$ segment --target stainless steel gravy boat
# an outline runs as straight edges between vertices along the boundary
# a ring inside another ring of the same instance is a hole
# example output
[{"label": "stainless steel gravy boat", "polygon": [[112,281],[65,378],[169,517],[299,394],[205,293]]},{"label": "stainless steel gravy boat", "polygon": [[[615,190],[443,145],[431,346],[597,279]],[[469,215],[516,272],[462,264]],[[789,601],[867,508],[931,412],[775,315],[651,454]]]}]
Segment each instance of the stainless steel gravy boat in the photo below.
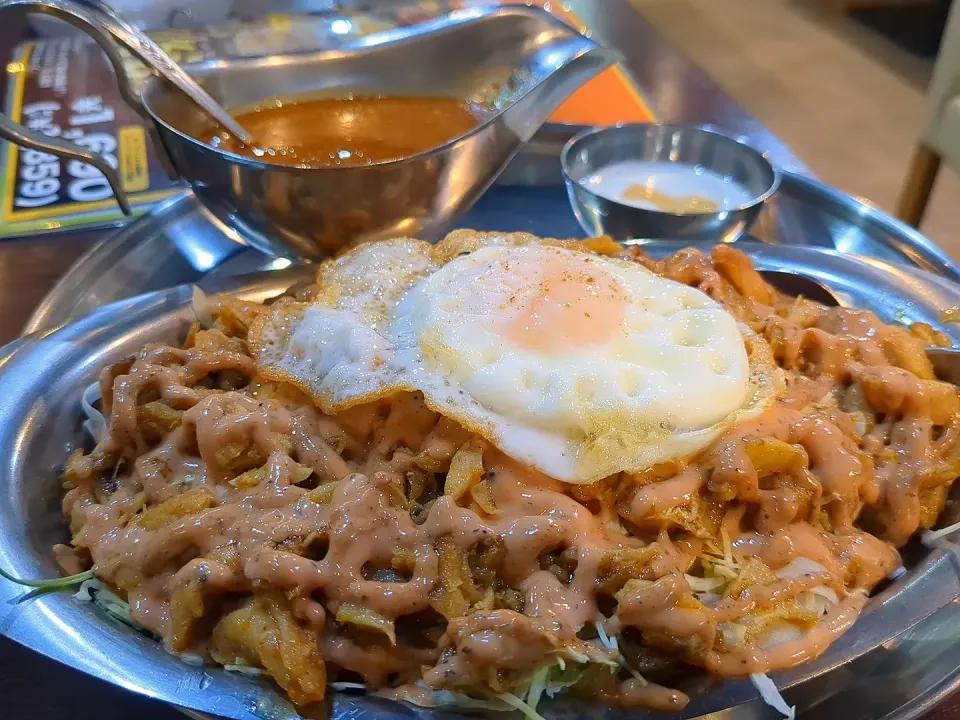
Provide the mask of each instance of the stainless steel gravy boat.
[{"label": "stainless steel gravy boat", "polygon": [[[55,15],[85,30],[104,48],[113,63],[123,95],[146,116],[155,144],[172,176],[186,181],[215,217],[249,243],[269,253],[307,259],[321,258],[357,242],[395,236],[438,237],[483,194],[522,146],[574,90],[618,59],[616,52],[602,47],[543,10],[525,7],[485,8],[458,11],[427,23],[373,35],[343,50],[250,59],[217,60],[186,67],[192,77],[222,106],[240,108],[275,98],[386,94],[457,97],[479,102],[487,117],[470,132],[438,148],[393,161],[364,166],[302,169],[258,161],[216,149],[193,138],[190,132],[210,125],[203,114],[184,94],[155,76],[148,79],[137,98],[123,73],[116,43],[99,18],[66,0],[14,0],[1,8]],[[106,176],[122,209],[130,207],[112,164],[84,148],[25,129],[0,115],[0,136],[23,146],[91,163]]]}]

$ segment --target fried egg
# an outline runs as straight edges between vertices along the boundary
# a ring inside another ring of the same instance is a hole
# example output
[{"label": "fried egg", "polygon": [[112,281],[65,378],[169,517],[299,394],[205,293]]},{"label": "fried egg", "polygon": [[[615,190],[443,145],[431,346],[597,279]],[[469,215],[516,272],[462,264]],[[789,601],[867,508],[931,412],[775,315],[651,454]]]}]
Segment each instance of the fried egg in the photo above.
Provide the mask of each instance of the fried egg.
[{"label": "fried egg", "polygon": [[328,414],[404,391],[420,391],[430,407],[488,440],[508,455],[560,481],[590,483],[620,471],[637,471],[698,452],[729,425],[760,413],[772,402],[782,381],[767,346],[704,293],[656,275],[636,263],[590,252],[576,242],[543,241],[524,234],[500,235],[460,231],[436,245],[404,238],[362,245],[321,266],[312,303],[282,303],[255,324],[250,340],[263,375],[297,384]]}]

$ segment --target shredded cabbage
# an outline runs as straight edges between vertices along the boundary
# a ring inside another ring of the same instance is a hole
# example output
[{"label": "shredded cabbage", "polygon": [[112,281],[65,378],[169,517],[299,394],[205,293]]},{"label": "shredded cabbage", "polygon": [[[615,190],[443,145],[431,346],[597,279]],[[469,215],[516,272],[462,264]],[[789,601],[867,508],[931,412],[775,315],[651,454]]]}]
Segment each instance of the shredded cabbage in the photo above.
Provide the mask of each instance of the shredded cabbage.
[{"label": "shredded cabbage", "polygon": [[715,574],[728,580],[736,580],[739,574],[738,568],[724,564],[726,562],[722,560],[714,560],[712,566],[712,572]]},{"label": "shredded cabbage", "polygon": [[228,672],[241,674],[253,677],[259,677],[269,675],[264,669],[246,665],[236,664],[230,664],[228,665],[224,665],[224,670]]},{"label": "shredded cabbage", "polygon": [[584,670],[573,667],[568,669],[560,668],[560,675],[554,676],[552,672],[548,680],[548,684],[544,691],[547,696],[552,699],[562,691],[578,683],[583,678]]},{"label": "shredded cabbage", "polygon": [[366,691],[367,689],[366,685],[362,683],[350,682],[333,682],[328,685],[333,689],[339,691],[353,690]]},{"label": "shredded cabbage", "polygon": [[589,664],[591,661],[587,655],[575,650],[569,646],[565,646],[562,651],[566,654],[568,658],[580,664]]},{"label": "shredded cabbage", "polygon": [[535,711],[541,697],[547,686],[553,665],[548,664],[537,670],[532,677],[526,700],[527,704]]},{"label": "shredded cabbage", "polygon": [[696,593],[708,593],[722,586],[726,583],[726,579],[719,576],[703,578],[685,574],[685,578],[691,589]]},{"label": "shredded cabbage", "polygon": [[695,593],[697,599],[705,606],[712,607],[718,604],[723,599],[723,595],[713,592],[704,592],[702,593]]},{"label": "shredded cabbage", "polygon": [[96,593],[103,589],[106,589],[106,585],[101,581],[94,577],[90,577],[82,583],[74,597],[82,602],[91,602],[94,600]]},{"label": "shredded cabbage", "polygon": [[529,720],[545,720],[536,710],[517,696],[511,693],[502,693],[497,696],[500,700],[523,713]]},{"label": "shredded cabbage", "polygon": [[619,652],[619,650],[616,638],[608,636],[603,625],[603,623],[598,621],[595,625],[598,635],[599,640],[603,646],[611,650]]},{"label": "shredded cabbage", "polygon": [[750,679],[752,683],[758,691],[762,700],[768,705],[776,710],[789,720],[794,720],[795,716],[795,707],[788,705],[780,693],[775,684],[766,674],[755,673],[750,675]]},{"label": "shredded cabbage", "polygon": [[727,532],[726,528],[721,528],[720,533],[723,544],[724,560],[729,566],[735,566],[736,562],[733,556],[732,547],[732,542],[728,532]]},{"label": "shredded cabbage", "polygon": [[948,536],[960,529],[960,522],[958,522],[935,531],[931,530],[925,531],[921,537],[921,542],[926,546],[932,548],[938,547],[952,552],[960,558],[960,545],[952,541]]},{"label": "shredded cabbage", "polygon": [[[582,678],[584,670],[576,667],[568,667],[562,656],[558,655],[553,657],[551,662],[539,668],[533,675],[525,695],[525,704],[535,712],[544,693],[551,699],[565,689],[574,685]],[[562,648],[568,654],[573,656],[580,665],[596,664],[608,665],[613,673],[623,665],[623,658],[619,653],[616,638],[607,635],[601,623],[597,621],[596,626],[599,642],[603,649],[616,651],[620,661],[594,659],[569,647]],[[500,697],[505,702],[511,702],[506,698]],[[523,700],[520,696],[512,695],[518,699]]]},{"label": "shredded cabbage", "polygon": [[824,586],[817,586],[801,593],[798,598],[805,606],[810,608],[815,611],[820,615],[824,615],[828,613],[831,607],[839,603],[839,598],[836,592],[831,588]]},{"label": "shredded cabbage", "polygon": [[960,522],[958,522],[937,530],[927,530],[921,537],[921,542],[928,547],[936,546],[938,540],[955,532],[960,530]]},{"label": "shredded cabbage", "polygon": [[[544,693],[551,699],[565,689],[574,685],[581,680],[584,673],[582,669],[575,667],[568,667],[563,658],[558,655],[553,658],[553,662],[538,669],[532,677],[526,696],[526,704],[535,711]],[[616,639],[606,634],[600,622],[596,623],[600,641],[604,648],[618,651]],[[594,660],[585,656],[586,661],[579,664],[585,665],[593,663],[609,665],[614,673],[622,664],[622,655],[618,663]]]},{"label": "shredded cabbage", "polygon": [[706,547],[705,556],[701,557],[701,561],[708,574],[731,580],[735,580],[739,576],[740,566],[733,554],[733,544],[726,530],[722,527],[720,531],[721,541],[721,546],[717,547],[714,543],[708,542]]},{"label": "shredded cabbage", "polygon": [[192,291],[192,309],[197,319],[203,328],[210,328],[214,324],[213,313],[217,306],[215,301],[211,300],[208,295],[201,290],[198,286],[194,285]]},{"label": "shredded cabbage", "polygon": [[649,685],[649,682],[643,677],[641,673],[629,665],[625,664],[624,666],[637,681],[643,686]]},{"label": "shredded cabbage", "polygon": [[142,626],[133,620],[128,603],[111,591],[107,585],[94,577],[83,582],[75,597],[82,602],[92,602],[113,618],[133,629],[143,632],[149,632]]},{"label": "shredded cabbage", "polygon": [[776,572],[776,576],[780,579],[786,579],[798,577],[805,575],[818,574],[826,573],[826,568],[822,565],[814,561],[804,557],[798,557],[793,559],[790,563]]},{"label": "shredded cabbage", "polygon": [[105,418],[101,412],[96,408],[96,404],[100,399],[100,390],[99,381],[88,386],[84,391],[81,397],[81,404],[83,412],[87,419],[83,422],[83,426],[94,442],[99,444],[105,436],[107,432],[107,423]]},{"label": "shredded cabbage", "polygon": [[802,638],[804,635],[803,631],[791,622],[784,620],[776,620],[765,628],[760,638],[759,643],[760,648],[764,650],[768,650],[783,644]]},{"label": "shredded cabbage", "polygon": [[818,586],[810,589],[808,592],[813,595],[821,597],[831,605],[839,604],[839,598],[833,589],[825,586]]}]

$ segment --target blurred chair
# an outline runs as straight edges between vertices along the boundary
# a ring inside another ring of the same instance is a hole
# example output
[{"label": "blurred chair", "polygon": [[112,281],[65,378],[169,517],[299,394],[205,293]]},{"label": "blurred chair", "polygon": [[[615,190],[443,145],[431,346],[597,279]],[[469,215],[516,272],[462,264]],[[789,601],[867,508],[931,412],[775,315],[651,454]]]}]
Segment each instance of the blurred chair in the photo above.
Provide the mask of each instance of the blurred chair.
[{"label": "blurred chair", "polygon": [[898,200],[896,216],[913,226],[918,226],[922,220],[942,162],[960,175],[960,2],[954,2],[950,11],[928,93],[927,125],[917,146]]}]

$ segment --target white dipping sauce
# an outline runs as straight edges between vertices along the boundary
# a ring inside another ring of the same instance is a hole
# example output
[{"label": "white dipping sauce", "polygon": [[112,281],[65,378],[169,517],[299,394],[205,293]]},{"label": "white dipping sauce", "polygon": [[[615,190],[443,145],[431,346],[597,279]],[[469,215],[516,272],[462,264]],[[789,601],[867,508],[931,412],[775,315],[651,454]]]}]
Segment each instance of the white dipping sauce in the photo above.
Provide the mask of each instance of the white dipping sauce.
[{"label": "white dipping sauce", "polygon": [[[729,176],[725,177],[699,166],[676,163],[638,160],[631,160],[612,164],[602,168],[593,175],[580,180],[580,184],[586,186],[594,193],[610,200],[650,210],[674,212],[709,212],[738,208],[752,199],[751,193]],[[717,207],[697,210],[676,210],[674,201],[682,202],[686,198],[698,201],[697,205],[703,205],[705,201]],[[643,190],[648,194],[648,199],[643,199]]]}]

